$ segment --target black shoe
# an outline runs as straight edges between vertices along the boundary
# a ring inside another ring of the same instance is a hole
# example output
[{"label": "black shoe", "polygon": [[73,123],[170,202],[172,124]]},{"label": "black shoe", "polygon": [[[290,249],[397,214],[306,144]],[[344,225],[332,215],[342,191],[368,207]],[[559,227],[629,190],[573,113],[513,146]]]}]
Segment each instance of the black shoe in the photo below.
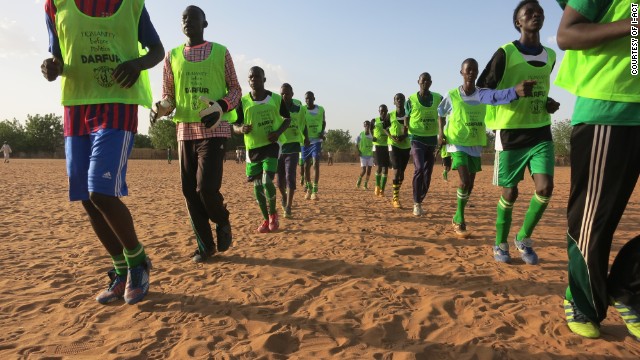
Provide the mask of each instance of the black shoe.
[{"label": "black shoe", "polygon": [[192,256],[192,261],[195,263],[201,263],[206,262],[207,259],[211,257],[215,254],[215,250],[210,253],[206,254],[201,253],[200,249],[196,249]]},{"label": "black shoe", "polygon": [[217,249],[220,253],[228,250],[232,243],[232,233],[230,223],[222,226],[216,226]]}]

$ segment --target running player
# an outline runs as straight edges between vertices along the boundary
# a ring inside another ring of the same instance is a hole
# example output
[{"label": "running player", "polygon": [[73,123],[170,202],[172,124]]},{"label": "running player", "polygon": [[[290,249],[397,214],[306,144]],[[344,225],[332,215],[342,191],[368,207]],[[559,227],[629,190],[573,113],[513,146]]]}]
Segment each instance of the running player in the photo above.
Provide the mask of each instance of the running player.
[{"label": "running player", "polygon": [[356,140],[356,147],[360,158],[361,168],[361,172],[358,178],[356,186],[359,190],[361,184],[362,178],[366,175],[364,186],[364,190],[368,190],[368,184],[373,164],[373,136],[371,133],[371,122],[367,120],[363,123],[364,129],[358,136]]},{"label": "running player", "polygon": [[384,129],[389,127],[388,110],[387,105],[383,104],[379,106],[379,117],[372,120],[371,123],[371,127],[373,130],[373,143],[375,147],[375,160],[377,168],[375,175],[376,185],[374,193],[377,196],[383,197],[387,181],[388,168],[390,165],[390,160],[388,146],[388,136]]}]

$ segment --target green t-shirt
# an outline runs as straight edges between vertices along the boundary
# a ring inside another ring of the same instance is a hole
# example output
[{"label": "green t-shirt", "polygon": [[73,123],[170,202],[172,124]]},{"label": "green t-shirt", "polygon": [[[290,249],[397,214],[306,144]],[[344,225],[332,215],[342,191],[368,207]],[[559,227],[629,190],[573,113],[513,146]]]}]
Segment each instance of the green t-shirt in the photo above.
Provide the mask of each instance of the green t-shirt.
[{"label": "green t-shirt", "polygon": [[[628,126],[635,126],[640,125],[640,103],[621,102],[593,99],[577,96],[573,115],[571,121],[572,125],[582,124],[580,123],[591,124],[619,125]],[[574,9],[584,17],[593,22],[599,22],[604,16],[615,0],[556,0],[563,7],[567,5]],[[638,79],[640,89],[640,76]]]}]

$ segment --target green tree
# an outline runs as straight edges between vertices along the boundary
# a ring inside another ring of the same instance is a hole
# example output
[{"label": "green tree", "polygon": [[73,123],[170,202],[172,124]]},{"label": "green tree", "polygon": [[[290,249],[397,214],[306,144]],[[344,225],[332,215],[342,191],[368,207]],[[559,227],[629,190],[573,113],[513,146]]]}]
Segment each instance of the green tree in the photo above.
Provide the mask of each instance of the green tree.
[{"label": "green tree", "polygon": [[351,136],[348,130],[336,129],[332,129],[327,131],[326,132],[326,139],[323,144],[323,150],[331,152],[350,152],[354,150],[354,144],[351,140]]},{"label": "green tree", "polygon": [[159,149],[165,149],[169,148],[173,149],[177,149],[177,142],[176,125],[172,120],[172,116],[156,121],[155,125],[151,126],[149,130],[149,135],[154,148]]},{"label": "green tree", "polygon": [[153,148],[153,144],[150,136],[142,134],[135,134],[134,141],[134,148]]},{"label": "green tree", "polygon": [[12,148],[13,152],[20,151],[24,151],[27,147],[27,141],[25,132],[23,127],[18,120],[14,119],[12,121],[6,120],[0,122],[0,144],[4,143],[5,141],[9,143]]},{"label": "green tree", "polygon": [[572,129],[571,123],[570,119],[565,119],[553,123],[551,128],[554,145],[555,153],[556,156],[569,156],[570,152],[570,141]]},{"label": "green tree", "polygon": [[53,152],[64,144],[64,138],[62,118],[54,114],[47,114],[43,116],[37,114],[33,116],[28,115],[25,127],[25,132],[29,151],[38,151]]}]

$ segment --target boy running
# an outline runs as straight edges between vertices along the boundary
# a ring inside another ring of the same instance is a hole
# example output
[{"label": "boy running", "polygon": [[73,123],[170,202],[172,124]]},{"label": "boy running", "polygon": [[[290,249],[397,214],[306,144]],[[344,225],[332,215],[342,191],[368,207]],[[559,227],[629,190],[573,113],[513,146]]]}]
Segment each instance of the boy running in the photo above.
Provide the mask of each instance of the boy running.
[{"label": "boy running", "polygon": [[452,163],[451,155],[447,152],[446,144],[445,146],[444,144],[440,146],[440,155],[442,160],[443,172],[442,177],[443,175],[443,180],[448,182],[448,173],[451,169]]},{"label": "boy running", "polygon": [[293,91],[290,84],[284,83],[281,87],[280,95],[291,116],[290,126],[282,133],[278,141],[281,145],[280,154],[278,161],[278,185],[281,195],[281,200],[285,218],[289,218],[292,216],[291,209],[296,187],[296,169],[301,149],[301,144],[304,140],[305,136],[303,131],[305,130],[304,119],[304,108],[299,100],[293,98]]},{"label": "boy running", "polygon": [[548,96],[550,85],[550,75],[555,62],[555,53],[552,49],[542,46],[540,42],[540,31],[544,22],[544,12],[537,0],[524,0],[519,3],[513,13],[513,24],[521,35],[520,39],[504,45],[496,51],[478,80],[477,86],[493,89],[506,89],[524,80],[535,80],[536,84],[533,91],[534,96],[512,103],[491,108],[486,117],[486,127],[496,130],[494,174],[494,183],[502,188],[502,195],[497,207],[496,240],[493,248],[494,260],[508,264],[511,260],[508,242],[513,207],[518,195],[518,183],[523,180],[525,169],[528,168],[535,184],[535,193],[532,198],[522,226],[514,239],[514,243],[525,263],[530,264],[538,264],[538,257],[532,246],[531,236],[536,225],[542,216],[549,202],[553,191],[554,157],[554,146],[552,141],[550,114],[556,112],[560,105]]},{"label": "boy running", "polygon": [[249,69],[249,83],[252,91],[243,96],[237,108],[238,119],[234,124],[235,133],[244,134],[244,142],[248,153],[246,167],[247,180],[254,183],[254,194],[259,205],[263,217],[263,221],[256,231],[260,233],[266,233],[278,230],[279,224],[276,203],[276,189],[273,183],[273,179],[277,171],[279,147],[277,140],[290,124],[290,113],[281,96],[265,89],[264,84],[266,80],[264,71],[261,67],[255,66]]},{"label": "boy running", "polygon": [[435,159],[435,151],[437,144],[438,127],[437,114],[437,107],[443,98],[440,94],[429,91],[432,84],[431,74],[425,72],[420,75],[418,81],[420,90],[410,96],[406,103],[406,111],[409,115],[408,124],[408,133],[411,134],[411,152],[413,156],[414,165],[413,188],[414,214],[422,215],[423,211],[421,205],[429,190]]},{"label": "boy running", "polygon": [[368,190],[368,182],[370,177],[371,169],[373,165],[373,136],[371,133],[371,122],[367,120],[363,123],[364,129],[358,136],[356,140],[356,147],[360,158],[361,168],[361,172],[358,178],[356,186],[359,190],[361,184],[362,178],[366,175],[364,186],[364,190]]},{"label": "boy running", "polygon": [[[131,213],[120,197],[128,195],[126,180],[127,165],[138,123],[138,106],[151,107],[152,100],[150,84],[146,70],[162,61],[164,48],[150,19],[143,0],[93,1],[89,4],[79,0],[71,1],[47,0],[44,4],[52,57],[43,61],[40,71],[49,82],[61,76],[62,100],[64,107],[64,125],[65,147],[70,201],[81,201],[96,235],[111,257],[114,269],[108,272],[111,284],[95,298],[101,305],[123,298],[128,305],[141,301],[148,294],[150,263],[136,234]],[[94,38],[83,36],[89,29],[91,33],[108,35],[99,37],[102,42],[97,48],[93,43]],[[140,45],[148,49],[147,54],[141,55]],[[83,61],[83,58],[102,61]]]},{"label": "boy running", "polygon": [[[388,143],[392,167],[394,171],[393,188],[393,195],[392,204],[394,208],[402,208],[399,197],[400,189],[404,179],[404,173],[409,160],[410,155],[411,145],[408,136],[408,130],[406,122],[405,103],[405,96],[399,93],[394,96],[394,104],[396,109],[389,114],[389,127],[385,129],[388,139]],[[418,216],[422,214],[422,210],[418,207],[419,213],[414,205],[414,215]]]},{"label": "boy running", "polygon": [[[460,72],[463,78],[463,85],[449,91],[438,107],[439,119],[439,127],[438,142],[443,148],[446,141],[446,151],[450,156],[452,169],[458,170],[460,181],[457,191],[457,209],[452,221],[453,229],[456,236],[463,238],[467,237],[471,234],[467,229],[464,215],[464,211],[474,186],[476,173],[481,171],[481,152],[487,141],[485,123],[486,108],[485,103],[494,105],[507,104],[518,98],[517,90],[520,89],[524,96],[524,85],[530,93],[535,82],[523,82],[516,87],[497,91],[476,88],[475,84],[478,74],[478,62],[474,59],[470,58],[463,61]],[[487,100],[487,94],[491,96]]]},{"label": "boy running", "polygon": [[384,129],[389,127],[388,110],[387,105],[383,104],[379,106],[379,117],[372,120],[371,127],[373,130],[373,143],[375,147],[375,160],[377,168],[375,174],[376,186],[374,192],[374,194],[383,198],[387,180],[388,169],[390,165],[390,161],[388,145],[388,136]]},{"label": "boy running", "polygon": [[[313,92],[309,91],[305,95],[306,107],[304,107],[306,130],[305,144],[310,143],[302,148],[302,154],[305,164],[305,178],[307,191],[305,199],[318,200],[318,185],[320,174],[319,170],[320,166],[322,147],[326,126],[325,111],[323,107],[315,104],[315,97]],[[310,176],[312,164],[314,171],[314,179],[312,185]]]},{"label": "boy running", "polygon": [[619,251],[608,276],[609,257],[614,233],[640,175],[640,77],[631,73],[632,67],[628,44],[638,40],[637,34],[631,39],[631,13],[638,14],[638,1],[612,0],[571,0],[557,2],[565,9],[557,33],[559,48],[567,49],[555,83],[575,94],[577,98],[571,122],[573,126],[571,138],[571,186],[567,210],[568,228],[567,234],[569,266],[565,305],[567,323],[572,332],[588,338],[598,338],[600,323],[606,318],[608,305],[613,305],[621,315],[630,333],[640,339],[640,292],[638,266],[640,262],[639,237],[632,240]]},{"label": "boy running", "polygon": [[0,149],[0,151],[2,151],[4,155],[4,163],[8,163],[10,158],[10,154],[12,153],[12,150],[7,141],[5,141],[3,145]]}]

